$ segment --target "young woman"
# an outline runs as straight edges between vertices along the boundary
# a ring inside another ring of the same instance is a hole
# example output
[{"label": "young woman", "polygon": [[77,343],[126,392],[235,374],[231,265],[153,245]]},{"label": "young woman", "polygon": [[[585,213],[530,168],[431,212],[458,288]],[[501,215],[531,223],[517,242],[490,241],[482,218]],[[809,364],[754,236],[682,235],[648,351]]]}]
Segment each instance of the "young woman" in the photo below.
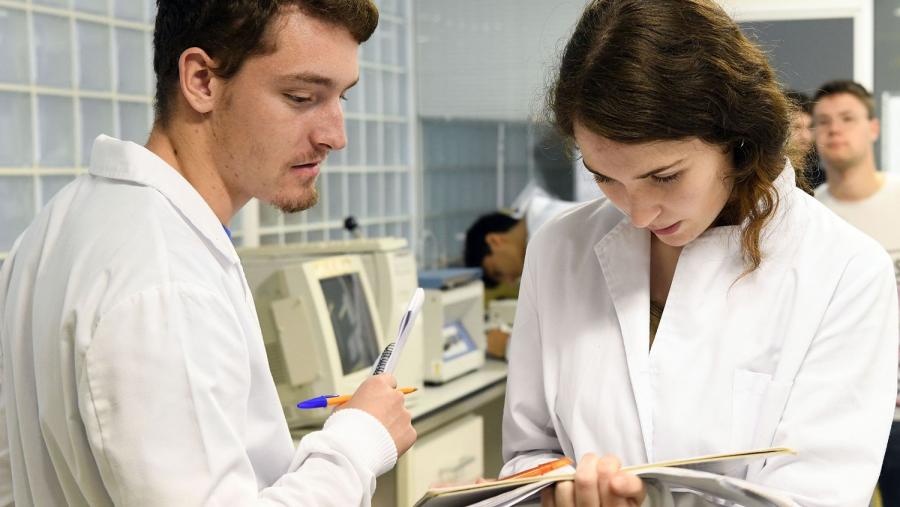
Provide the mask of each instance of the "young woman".
[{"label": "young woman", "polygon": [[874,488],[894,409],[898,342],[897,293],[889,257],[875,242],[843,222],[805,193],[785,156],[789,109],[764,55],[712,0],[595,0],[588,5],[565,50],[549,103],[554,122],[580,149],[584,162],[609,200],[580,206],[547,223],[528,246],[510,354],[504,434],[505,476],[566,454],[577,461],[576,480],[544,492],[544,505],[640,505],[645,487],[634,475],[618,472],[619,466],[771,446],[793,447],[798,455],[717,467],[713,471],[747,480],[791,496],[802,505],[865,505]]}]

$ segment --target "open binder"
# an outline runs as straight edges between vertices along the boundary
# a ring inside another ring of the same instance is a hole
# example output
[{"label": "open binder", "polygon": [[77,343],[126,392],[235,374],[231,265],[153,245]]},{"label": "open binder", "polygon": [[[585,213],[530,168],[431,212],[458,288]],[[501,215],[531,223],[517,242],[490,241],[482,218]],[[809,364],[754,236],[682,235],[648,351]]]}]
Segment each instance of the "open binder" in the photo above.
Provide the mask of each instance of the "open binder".
[{"label": "open binder", "polygon": [[[791,499],[742,480],[689,468],[693,466],[725,461],[762,459],[776,456],[797,454],[789,448],[768,448],[735,453],[711,455],[626,467],[621,470],[631,472],[645,480],[649,498],[669,492],[690,493],[716,501],[720,500],[748,507],[761,507],[766,506],[787,507],[796,505]],[[413,507],[508,507],[537,496],[541,490],[559,481],[574,480],[574,474],[563,471],[555,472],[536,477],[505,480],[476,484],[430,489]]]}]

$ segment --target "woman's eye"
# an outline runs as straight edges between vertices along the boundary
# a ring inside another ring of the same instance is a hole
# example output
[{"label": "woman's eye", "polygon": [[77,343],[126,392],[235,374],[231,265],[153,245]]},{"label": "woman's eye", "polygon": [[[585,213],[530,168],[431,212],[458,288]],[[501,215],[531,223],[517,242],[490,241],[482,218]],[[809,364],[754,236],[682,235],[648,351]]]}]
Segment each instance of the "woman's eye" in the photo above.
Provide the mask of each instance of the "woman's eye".
[{"label": "woman's eye", "polygon": [[592,176],[596,183],[601,184],[606,184],[611,182],[612,180],[611,178],[595,173],[591,173]]},{"label": "woman's eye", "polygon": [[670,183],[676,181],[679,177],[681,173],[675,173],[670,175],[664,176],[658,176],[656,175],[652,176],[653,180],[659,183]]}]

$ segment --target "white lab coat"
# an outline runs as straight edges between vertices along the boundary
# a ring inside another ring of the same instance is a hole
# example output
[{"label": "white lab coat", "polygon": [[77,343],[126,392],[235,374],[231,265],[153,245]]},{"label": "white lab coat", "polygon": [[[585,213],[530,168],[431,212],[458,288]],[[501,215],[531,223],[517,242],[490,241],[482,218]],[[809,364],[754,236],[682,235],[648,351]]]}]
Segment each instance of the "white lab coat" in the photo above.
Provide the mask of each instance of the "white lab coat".
[{"label": "white lab coat", "polygon": [[579,205],[580,203],[556,199],[547,195],[534,195],[529,201],[525,213],[526,227],[529,239],[534,236],[541,227],[547,222],[556,216],[565,211]]},{"label": "white lab coat", "polygon": [[649,232],[635,228],[623,214],[604,200],[582,205],[549,222],[529,244],[510,349],[508,387],[503,428],[504,476],[563,454],[578,459],[586,453],[615,454],[627,465],[769,446],[788,446],[798,451],[797,457],[780,457],[750,464],[723,465],[712,469],[790,494],[801,506],[866,506],[877,478],[894,409],[898,338],[897,295],[890,259],[879,245],[841,220],[796,187],[789,165],[776,182],[782,199],[774,219],[764,231],[764,262],[744,278],[737,227],[714,227],[683,248],[653,348],[649,350]]},{"label": "white lab coat", "polygon": [[[356,410],[338,412],[328,420],[323,431],[308,435],[295,451],[271,376],[253,302],[236,252],[212,210],[190,184],[171,167],[143,147],[102,136],[94,143],[90,172],[60,191],[21,237],[0,273],[0,309],[2,344],[2,395],[8,439],[0,440],[0,456],[8,450],[16,506],[85,505],[369,505],[376,477],[394,466],[397,451],[386,429],[369,414]],[[9,463],[5,463],[0,482],[9,493]]]}]

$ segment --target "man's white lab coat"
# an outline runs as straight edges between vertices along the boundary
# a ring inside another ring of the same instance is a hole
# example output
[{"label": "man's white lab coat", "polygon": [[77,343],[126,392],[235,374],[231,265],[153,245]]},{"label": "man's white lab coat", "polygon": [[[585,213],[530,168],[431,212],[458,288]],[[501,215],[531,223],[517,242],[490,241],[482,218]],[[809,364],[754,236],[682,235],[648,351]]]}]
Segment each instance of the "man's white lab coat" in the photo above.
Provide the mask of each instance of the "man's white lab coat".
[{"label": "man's white lab coat", "polygon": [[509,376],[503,432],[506,475],[563,454],[579,459],[587,452],[618,455],[625,465],[772,446],[793,447],[799,455],[717,467],[717,471],[789,493],[803,506],[866,506],[877,478],[894,409],[898,338],[897,295],[890,259],[879,245],[838,218],[813,198],[795,187],[790,165],[777,180],[781,201],[774,219],[764,231],[762,266],[744,277],[737,226],[712,228],[682,250],[653,348],[649,349],[649,232],[636,228],[606,200],[585,204],[549,222],[529,244],[509,354]]},{"label": "man's white lab coat", "polygon": [[0,439],[0,458],[8,450],[0,481],[9,494],[10,472],[16,506],[83,505],[368,505],[378,476],[393,466],[397,451],[386,429],[373,417],[359,410],[339,411],[328,420],[323,431],[308,435],[295,451],[268,366],[252,298],[237,255],[222,225],[195,189],[170,166],[141,146],[101,136],[94,144],[90,172],[60,191],[21,237],[0,272],[0,331],[3,357],[0,384],[8,439]]}]

